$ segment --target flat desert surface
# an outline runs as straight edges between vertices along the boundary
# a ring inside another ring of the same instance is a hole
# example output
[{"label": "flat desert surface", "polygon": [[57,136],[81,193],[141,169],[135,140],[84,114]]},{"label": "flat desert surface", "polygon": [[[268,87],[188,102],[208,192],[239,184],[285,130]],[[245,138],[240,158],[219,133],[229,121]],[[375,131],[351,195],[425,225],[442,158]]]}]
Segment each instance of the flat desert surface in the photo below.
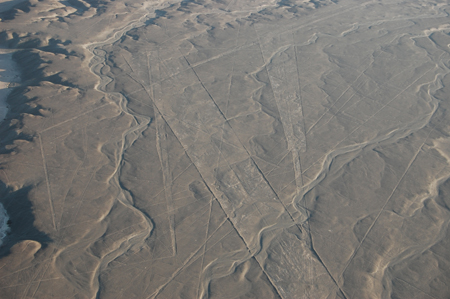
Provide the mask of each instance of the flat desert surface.
[{"label": "flat desert surface", "polygon": [[154,0],[19,0],[0,3],[0,46],[8,52],[0,54],[2,94],[9,108],[0,126],[0,298],[184,298],[376,299],[450,299],[450,2],[442,0]]}]

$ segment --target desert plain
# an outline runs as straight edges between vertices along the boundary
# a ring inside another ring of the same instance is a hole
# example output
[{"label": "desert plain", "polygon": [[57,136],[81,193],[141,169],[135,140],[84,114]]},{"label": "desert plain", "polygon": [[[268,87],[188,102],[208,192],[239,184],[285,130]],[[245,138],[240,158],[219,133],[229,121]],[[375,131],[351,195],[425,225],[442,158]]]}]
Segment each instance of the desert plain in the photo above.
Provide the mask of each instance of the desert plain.
[{"label": "desert plain", "polygon": [[245,0],[152,1],[122,0],[17,0],[0,2],[0,84],[6,116],[0,124],[0,232],[0,298],[345,298],[349,299],[394,298],[450,299],[450,3],[438,0]]}]

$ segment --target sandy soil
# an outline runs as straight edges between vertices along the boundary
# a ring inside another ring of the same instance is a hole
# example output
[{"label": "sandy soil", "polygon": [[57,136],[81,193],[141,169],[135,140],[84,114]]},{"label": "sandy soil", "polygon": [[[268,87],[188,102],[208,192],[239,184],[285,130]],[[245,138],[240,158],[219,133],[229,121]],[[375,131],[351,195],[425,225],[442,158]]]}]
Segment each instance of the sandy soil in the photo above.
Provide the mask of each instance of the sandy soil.
[{"label": "sandy soil", "polygon": [[1,45],[12,48],[22,80],[7,98],[11,108],[0,128],[0,200],[10,216],[11,230],[0,249],[0,298],[436,298],[450,298],[450,125],[449,116],[450,6],[444,1],[358,1],[354,0],[222,1],[78,1],[30,0],[2,13]]}]

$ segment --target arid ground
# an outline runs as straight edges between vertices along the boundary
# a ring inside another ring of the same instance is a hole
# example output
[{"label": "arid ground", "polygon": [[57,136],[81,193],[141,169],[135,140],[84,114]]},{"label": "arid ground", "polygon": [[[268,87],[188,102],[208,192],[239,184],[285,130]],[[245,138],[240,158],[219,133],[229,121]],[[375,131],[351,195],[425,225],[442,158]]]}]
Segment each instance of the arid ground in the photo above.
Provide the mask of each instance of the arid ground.
[{"label": "arid ground", "polygon": [[450,299],[450,2],[441,0],[184,0],[139,2],[135,0],[4,0],[0,3],[1,89],[6,117],[0,124],[0,211],[0,237],[7,231],[0,249],[0,298],[243,298]]}]

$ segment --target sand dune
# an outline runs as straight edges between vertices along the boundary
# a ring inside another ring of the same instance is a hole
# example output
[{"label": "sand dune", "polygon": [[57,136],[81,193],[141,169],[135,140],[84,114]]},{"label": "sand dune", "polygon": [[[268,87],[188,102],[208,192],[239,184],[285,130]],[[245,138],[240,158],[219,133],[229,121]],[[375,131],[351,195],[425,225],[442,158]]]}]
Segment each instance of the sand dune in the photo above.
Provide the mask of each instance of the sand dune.
[{"label": "sand dune", "polygon": [[352,0],[254,1],[111,1],[25,1],[2,13],[1,45],[15,49],[14,57],[23,80],[7,98],[11,108],[0,128],[2,136],[0,158],[1,200],[11,219],[10,231],[0,249],[0,298],[433,298],[449,298],[450,143],[449,108],[449,47],[448,4],[440,1],[356,1]]}]

